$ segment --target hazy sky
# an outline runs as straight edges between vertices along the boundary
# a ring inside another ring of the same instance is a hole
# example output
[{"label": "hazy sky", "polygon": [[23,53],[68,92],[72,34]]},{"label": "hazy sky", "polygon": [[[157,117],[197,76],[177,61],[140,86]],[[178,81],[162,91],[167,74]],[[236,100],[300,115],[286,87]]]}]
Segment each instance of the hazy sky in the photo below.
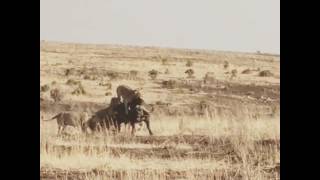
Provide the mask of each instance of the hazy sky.
[{"label": "hazy sky", "polygon": [[41,40],[49,40],[71,42],[119,44],[189,48],[221,50],[242,51],[250,52],[259,50],[263,52],[267,52],[280,54],[280,0],[41,0],[40,19],[40,36]]}]

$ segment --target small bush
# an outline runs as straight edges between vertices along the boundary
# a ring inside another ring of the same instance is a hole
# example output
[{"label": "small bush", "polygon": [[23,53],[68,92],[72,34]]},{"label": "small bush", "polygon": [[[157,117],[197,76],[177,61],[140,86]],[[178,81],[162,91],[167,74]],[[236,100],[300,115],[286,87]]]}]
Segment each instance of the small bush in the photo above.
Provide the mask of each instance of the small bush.
[{"label": "small bush", "polygon": [[194,74],[194,70],[193,69],[189,69],[184,72],[187,74],[188,74],[188,78],[192,78]]},{"label": "small bush", "polygon": [[229,63],[230,62],[226,61],[224,63],[224,69],[228,69],[229,67]]},{"label": "small bush", "polygon": [[91,76],[91,80],[97,80],[99,78],[96,76]]},{"label": "small bush", "polygon": [[158,105],[165,105],[167,104],[161,101],[156,101],[155,104]]},{"label": "small bush", "polygon": [[72,79],[70,79],[65,83],[68,85],[79,85],[82,83],[80,81],[76,81]]},{"label": "small bush", "polygon": [[150,77],[151,77],[152,80],[156,79],[157,75],[158,75],[158,71],[157,71],[153,69],[154,70],[152,70],[148,72]]},{"label": "small bush", "polygon": [[237,77],[237,75],[238,71],[235,69],[234,68],[231,72],[230,80],[231,79],[232,79],[236,77]]},{"label": "small bush", "polygon": [[58,83],[56,81],[52,81],[51,84],[52,85],[56,85]]},{"label": "small bush", "polygon": [[50,89],[49,85],[46,84],[46,85],[41,86],[41,92],[46,92]]},{"label": "small bush", "polygon": [[270,77],[274,75],[273,73],[272,73],[268,70],[263,70],[265,71],[261,71],[259,74],[260,77]]},{"label": "small bush", "polygon": [[85,75],[84,74],[83,79],[88,80],[97,80],[98,79],[97,76],[93,76]]},{"label": "small bush", "polygon": [[83,69],[78,70],[78,74],[81,75],[85,74],[87,71],[87,69],[85,68]]},{"label": "small bush", "polygon": [[86,94],[86,92],[81,84],[71,93],[74,95],[82,95]]},{"label": "small bush", "polygon": [[170,74],[170,72],[167,68],[164,73],[165,74]]},{"label": "small bush", "polygon": [[113,94],[111,92],[107,92],[106,91],[105,96],[111,96]]},{"label": "small bush", "polygon": [[83,79],[88,80],[90,79],[90,76],[89,75],[85,75],[83,78]]},{"label": "small bush", "polygon": [[246,69],[242,71],[242,74],[251,74],[253,72],[249,69]]},{"label": "small bush", "polygon": [[209,108],[210,104],[207,102],[203,100],[201,102],[200,100],[199,106],[201,110],[206,110],[204,109]]},{"label": "small bush", "polygon": [[187,67],[189,67],[193,66],[193,62],[190,60],[188,60],[186,64]]},{"label": "small bush", "polygon": [[58,102],[62,101],[64,97],[63,93],[62,92],[62,91],[57,88],[53,89],[50,91],[50,96],[54,101],[55,103]]},{"label": "small bush", "polygon": [[216,81],[216,79],[213,72],[207,72],[204,78],[204,82],[205,84],[210,83],[215,83]]},{"label": "small bush", "polygon": [[112,88],[112,84],[110,83],[105,83],[101,82],[100,81],[99,86],[105,86],[107,89],[108,90]]},{"label": "small bush", "polygon": [[75,73],[75,69],[74,68],[70,68],[69,70],[69,68],[65,70],[65,76],[73,75]]},{"label": "small bush", "polygon": [[168,81],[163,81],[162,84],[163,88],[167,88],[172,89],[176,87],[176,81],[174,80],[170,80]]},{"label": "small bush", "polygon": [[168,58],[161,58],[162,65],[167,65],[168,63]]},{"label": "small bush", "polygon": [[138,73],[139,72],[135,70],[131,70],[130,72],[129,70],[129,79],[133,79],[133,80],[137,79]]},{"label": "small bush", "polygon": [[236,76],[238,72],[237,69],[233,69],[231,72],[232,75]]},{"label": "small bush", "polygon": [[108,72],[107,75],[108,76],[110,80],[114,80],[118,78],[119,78],[119,74],[115,72]]}]

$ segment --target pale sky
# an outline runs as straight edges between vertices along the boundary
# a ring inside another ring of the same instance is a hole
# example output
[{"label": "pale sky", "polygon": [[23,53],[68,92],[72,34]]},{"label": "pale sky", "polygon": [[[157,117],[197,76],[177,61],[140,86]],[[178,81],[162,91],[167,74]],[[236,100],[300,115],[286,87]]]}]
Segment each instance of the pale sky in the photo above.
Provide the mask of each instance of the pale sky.
[{"label": "pale sky", "polygon": [[232,51],[253,52],[257,51],[280,54],[280,0],[41,0],[40,17],[40,40],[89,43],[152,46],[219,50]]}]

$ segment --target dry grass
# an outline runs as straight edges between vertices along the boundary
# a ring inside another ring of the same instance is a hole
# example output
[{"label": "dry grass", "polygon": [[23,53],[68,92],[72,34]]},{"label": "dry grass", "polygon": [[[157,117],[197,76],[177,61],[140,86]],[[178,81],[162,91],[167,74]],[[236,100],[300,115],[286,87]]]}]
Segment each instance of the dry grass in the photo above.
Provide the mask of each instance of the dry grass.
[{"label": "dry grass", "polygon": [[[224,178],[231,179],[235,176],[235,172],[244,179],[267,179],[271,177],[278,178],[279,174],[276,170],[280,161],[279,155],[280,149],[279,145],[280,133],[279,121],[277,118],[271,119],[247,120],[229,120],[189,117],[180,117],[177,119],[163,116],[152,119],[152,129],[155,133],[155,137],[149,137],[144,126],[136,135],[142,139],[133,139],[123,126],[122,133],[116,136],[105,136],[101,134],[94,136],[85,137],[81,134],[69,137],[57,137],[53,131],[55,124],[42,124],[41,135],[41,145],[40,154],[42,167],[46,167],[47,171],[57,168],[61,170],[71,171],[75,169],[79,171],[90,172],[94,169],[103,172],[136,171],[136,175],[148,179],[148,173],[141,171],[146,169],[153,172],[153,176],[160,176],[155,179],[166,179],[162,174],[168,170],[179,172],[186,171],[190,171],[191,177],[197,175],[197,171],[206,171],[207,175],[215,176],[220,174],[216,172],[224,171]],[[134,178],[130,175],[126,175],[127,179]],[[187,135],[195,139],[183,138]],[[61,150],[56,147],[66,147]],[[266,170],[271,168],[270,173]],[[139,170],[142,174],[138,174]]]},{"label": "dry grass", "polygon": [[[77,45],[78,53],[68,54],[68,49],[74,47],[64,44],[51,43],[42,46],[41,55],[41,83],[46,84],[55,81],[54,87],[64,92],[64,97],[59,104],[50,104],[50,92],[42,92],[41,118],[47,119],[69,106],[71,110],[80,111],[88,110],[92,113],[99,109],[93,105],[105,107],[112,97],[118,85],[125,84],[135,88],[142,88],[141,92],[145,100],[154,106],[154,110],[151,115],[151,128],[155,135],[149,136],[145,126],[139,126],[135,137],[131,137],[129,129],[123,126],[120,133],[115,135],[95,134],[85,135],[71,128],[67,134],[58,136],[56,121],[46,122],[40,120],[40,171],[41,179],[221,179],[279,179],[280,155],[279,91],[279,79],[272,77],[259,77],[256,73],[246,74],[239,73],[230,83],[230,74],[225,74],[227,69],[237,69],[241,72],[246,69],[253,69],[264,68],[279,77],[279,63],[276,57],[250,54],[238,54],[219,52],[198,52],[175,50],[113,46],[93,46]],[[193,59],[192,69],[196,72],[193,79],[187,79],[185,73],[187,59]],[[80,85],[75,82],[80,82],[86,93],[79,96],[72,95],[73,91]],[[205,84],[201,83],[209,72],[215,72],[211,82]],[[152,80],[148,77],[148,72],[153,69],[158,72],[156,79]],[[269,98],[260,98],[262,95]]]}]

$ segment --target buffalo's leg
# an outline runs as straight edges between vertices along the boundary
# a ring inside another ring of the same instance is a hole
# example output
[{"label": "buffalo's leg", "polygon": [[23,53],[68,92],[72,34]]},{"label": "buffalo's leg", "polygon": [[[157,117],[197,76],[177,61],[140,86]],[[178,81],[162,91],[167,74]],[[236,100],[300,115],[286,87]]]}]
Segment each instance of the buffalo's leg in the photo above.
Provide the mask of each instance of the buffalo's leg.
[{"label": "buffalo's leg", "polygon": [[134,135],[135,133],[135,123],[133,122],[131,122],[132,130],[131,134]]},{"label": "buffalo's leg", "polygon": [[127,100],[124,99],[125,112],[127,116],[128,114],[128,104]]},{"label": "buffalo's leg", "polygon": [[[65,130],[66,126],[62,126],[62,130],[60,131],[64,132],[65,132]],[[61,133],[62,132],[60,132],[60,133]]]},{"label": "buffalo's leg", "polygon": [[61,128],[63,127],[59,125],[58,128],[58,136],[61,132]]},{"label": "buffalo's leg", "polygon": [[150,128],[150,121],[148,120],[144,120],[146,124],[148,131],[149,131],[149,135],[153,135],[153,134]]},{"label": "buffalo's leg", "polygon": [[119,121],[115,124],[117,124],[117,128],[119,134],[120,133],[121,127],[121,123]]}]

